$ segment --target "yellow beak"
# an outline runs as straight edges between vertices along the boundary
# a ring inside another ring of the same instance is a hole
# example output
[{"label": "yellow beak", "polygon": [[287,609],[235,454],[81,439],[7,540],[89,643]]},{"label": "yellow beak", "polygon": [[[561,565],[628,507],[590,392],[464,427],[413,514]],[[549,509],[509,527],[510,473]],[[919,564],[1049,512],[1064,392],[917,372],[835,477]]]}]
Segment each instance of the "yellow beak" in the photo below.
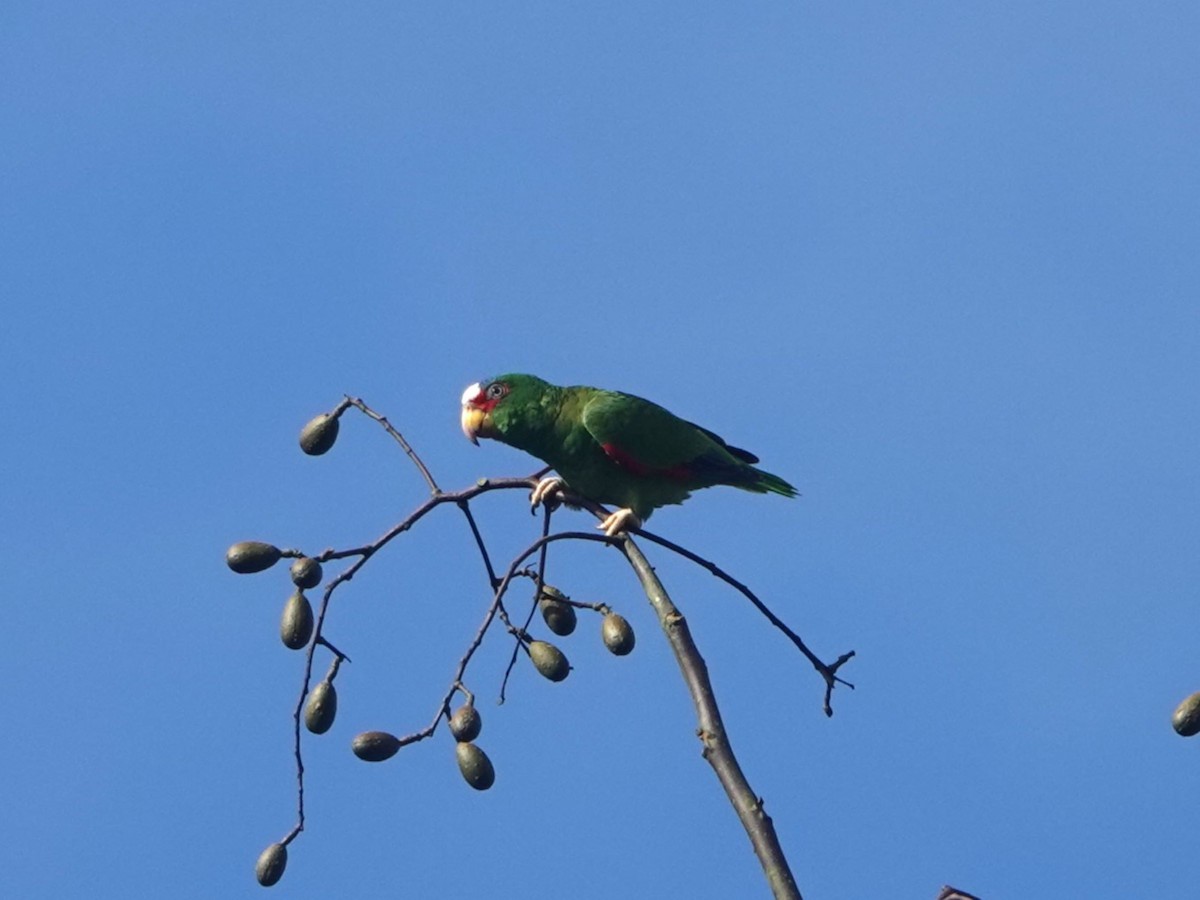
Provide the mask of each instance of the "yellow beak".
[{"label": "yellow beak", "polygon": [[471,406],[463,405],[461,416],[461,426],[464,434],[473,444],[478,445],[478,435],[484,432],[487,414],[482,410]]}]

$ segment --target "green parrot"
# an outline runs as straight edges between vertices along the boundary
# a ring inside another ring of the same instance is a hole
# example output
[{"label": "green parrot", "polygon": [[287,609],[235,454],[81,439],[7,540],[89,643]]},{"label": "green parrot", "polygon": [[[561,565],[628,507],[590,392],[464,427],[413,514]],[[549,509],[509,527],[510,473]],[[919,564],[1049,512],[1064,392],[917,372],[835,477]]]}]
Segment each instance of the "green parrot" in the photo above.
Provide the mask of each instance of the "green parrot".
[{"label": "green parrot", "polygon": [[728,485],[754,492],[796,497],[795,487],[777,476],[754,467],[759,458],[744,450],[729,445],[716,434],[676,416],[657,404],[629,394],[583,386],[558,387],[529,374],[506,374],[470,385],[462,395],[461,423],[465,436],[477,445],[479,437],[495,439],[539,457],[562,476],[543,479],[532,492],[533,507],[564,486],[593,501],[621,506],[599,526],[611,537],[628,528],[637,529],[658,506],[682,503],[692,491],[717,485]]}]

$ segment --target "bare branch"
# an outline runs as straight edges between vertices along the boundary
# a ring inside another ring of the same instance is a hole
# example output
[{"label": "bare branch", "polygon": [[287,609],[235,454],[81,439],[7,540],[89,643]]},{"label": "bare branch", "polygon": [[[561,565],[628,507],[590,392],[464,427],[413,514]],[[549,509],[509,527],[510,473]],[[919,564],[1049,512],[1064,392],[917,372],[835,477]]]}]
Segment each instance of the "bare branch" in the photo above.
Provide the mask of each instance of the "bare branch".
[{"label": "bare branch", "polygon": [[[538,609],[538,603],[545,583],[544,578],[548,543],[542,543],[539,553],[538,567],[534,575],[535,584],[534,599],[524,623],[521,631],[527,631]],[[514,668],[520,652],[523,648],[522,642],[518,639],[514,644],[513,651],[503,677],[499,694],[499,701],[501,705],[505,702],[507,685],[511,674]],[[544,513],[542,535],[543,539],[548,535],[553,508],[552,504],[544,504]]]},{"label": "bare branch", "polygon": [[[836,675],[840,667],[855,656],[855,651],[847,651],[832,663],[825,663],[811,651],[800,637],[745,585],[712,562],[669,540],[644,529],[635,529],[635,534],[674,552],[705,569],[743,594],[770,623],[788,637],[810,662],[826,682],[823,709],[827,716],[832,716],[831,696],[834,686],[839,683],[853,689],[854,685]],[[584,509],[602,521],[609,515],[608,510],[601,505],[564,490],[561,495],[567,506]]]},{"label": "bare branch", "polygon": [[498,585],[499,580],[496,575],[487,549],[473,514],[470,509],[468,500],[464,499],[457,501],[458,507],[463,513],[468,523],[487,572],[490,589],[494,591]]},{"label": "bare branch", "polygon": [[[480,647],[492,623],[503,608],[503,598],[513,579],[524,574],[519,568],[528,558],[548,544],[560,540],[578,540],[617,544],[617,539],[591,533],[565,532],[539,538],[514,559],[496,589],[483,620],[459,662],[453,677],[452,685],[443,698],[433,719],[426,728],[398,739],[400,748],[428,738],[434,733],[443,715],[448,717],[450,701],[457,690],[467,693],[462,684],[462,679],[474,654]],[[518,647],[523,646],[518,640]]]},{"label": "bare branch", "polygon": [[839,682],[853,690],[854,685],[837,676],[838,669],[855,655],[854,651],[847,651],[831,664],[824,663],[807,647],[803,640],[745,585],[727,573],[714,563],[669,540],[645,530],[640,530],[638,535],[670,550],[702,567],[743,594],[772,625],[785,634],[812,664],[825,680],[826,686],[823,708],[826,716],[832,716],[831,696],[834,685]]},{"label": "bare branch", "polygon": [[981,900],[974,895],[965,892],[948,885],[944,885],[936,900]]},{"label": "bare branch", "polygon": [[358,409],[370,418],[382,425],[389,435],[398,442],[405,452],[417,467],[433,494],[440,494],[440,489],[429,470],[400,432],[395,429],[384,416],[377,413],[369,407],[360,399],[347,396],[344,401]]},{"label": "bare branch", "polygon": [[775,897],[799,900],[801,896],[775,831],[771,818],[766,814],[762,800],[753,791],[737,762],[720,714],[705,663],[692,638],[687,622],[672,601],[651,566],[632,539],[627,538],[621,546],[622,551],[637,575],[667,637],[695,705],[698,721],[698,736],[703,746],[702,754],[712,767],[748,834]]},{"label": "bare branch", "polygon": [[[286,846],[302,832],[305,824],[304,791],[305,768],[303,762],[301,735],[301,723],[304,707],[312,682],[315,650],[319,646],[325,646],[333,652],[337,663],[348,658],[323,636],[323,626],[333,592],[342,584],[349,581],[373,555],[395,538],[409,529],[433,509],[445,503],[465,504],[476,496],[496,490],[529,489],[533,478],[509,478],[505,479],[481,479],[473,486],[457,492],[437,492],[401,521],[370,544],[342,551],[327,550],[313,558],[320,562],[358,556],[352,564],[325,585],[314,623],[314,633],[307,649],[302,684],[293,714],[293,753],[296,765],[297,789],[297,822],[281,842]],[[498,594],[472,647],[461,663],[454,685],[443,700],[443,706],[447,706],[470,659],[500,606]],[[481,537],[476,537],[493,585],[495,577]],[[441,709],[427,730],[432,734],[441,716]],[[287,550],[285,555],[298,557],[304,555],[300,550]],[[467,509],[468,520],[477,536],[478,532]],[[391,429],[402,443],[403,438]]]}]

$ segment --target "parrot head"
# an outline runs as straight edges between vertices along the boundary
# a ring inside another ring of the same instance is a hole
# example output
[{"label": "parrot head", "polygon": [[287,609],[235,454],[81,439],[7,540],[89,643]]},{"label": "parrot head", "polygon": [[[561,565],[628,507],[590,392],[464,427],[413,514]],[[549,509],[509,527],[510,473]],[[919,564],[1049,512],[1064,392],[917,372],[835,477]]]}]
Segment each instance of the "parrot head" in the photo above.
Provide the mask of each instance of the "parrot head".
[{"label": "parrot head", "polygon": [[491,415],[493,410],[509,392],[507,384],[500,380],[475,382],[466,388],[461,399],[461,425],[464,435],[474,444],[478,445],[478,437],[490,438],[494,436],[494,426]]},{"label": "parrot head", "polygon": [[508,417],[506,413],[535,405],[544,390],[550,386],[545,382],[533,376],[513,373],[482,380],[466,387],[461,399],[461,425],[464,435],[474,444],[478,445],[478,438],[503,439],[504,423]]}]

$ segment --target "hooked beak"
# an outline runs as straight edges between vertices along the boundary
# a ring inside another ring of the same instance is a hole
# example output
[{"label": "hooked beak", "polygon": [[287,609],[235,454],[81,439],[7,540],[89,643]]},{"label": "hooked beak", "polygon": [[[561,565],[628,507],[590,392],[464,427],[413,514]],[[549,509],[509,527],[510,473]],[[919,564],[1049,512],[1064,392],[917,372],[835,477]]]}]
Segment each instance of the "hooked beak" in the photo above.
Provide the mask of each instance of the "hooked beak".
[{"label": "hooked beak", "polygon": [[464,434],[473,444],[478,445],[478,436],[482,429],[486,414],[483,410],[475,408],[464,406],[461,415],[461,426]]},{"label": "hooked beak", "polygon": [[484,428],[484,424],[487,414],[484,410],[474,405],[475,400],[481,392],[481,385],[477,383],[467,387],[462,396],[461,426],[464,434],[473,444],[478,445],[478,436]]}]

